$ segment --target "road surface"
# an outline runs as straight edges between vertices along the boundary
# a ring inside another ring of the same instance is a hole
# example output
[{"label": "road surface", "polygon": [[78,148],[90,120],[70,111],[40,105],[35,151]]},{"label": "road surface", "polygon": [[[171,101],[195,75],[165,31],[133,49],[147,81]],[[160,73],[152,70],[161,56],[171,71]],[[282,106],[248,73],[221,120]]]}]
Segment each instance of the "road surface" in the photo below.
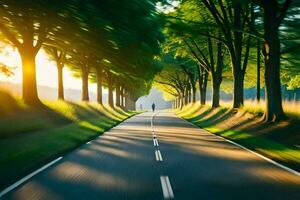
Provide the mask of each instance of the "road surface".
[{"label": "road surface", "polygon": [[154,118],[153,128],[151,125],[152,113],[144,113],[133,117],[122,123],[91,142],[66,155],[56,163],[31,178],[1,198],[6,199],[28,200],[41,199],[47,199],[51,200],[60,199],[74,200],[91,199],[103,199],[114,200],[118,199],[141,200],[158,200],[162,199],[203,200],[226,199],[231,200],[235,199],[264,200],[270,199],[275,200],[300,200],[300,181],[299,177],[276,166],[251,153],[240,148],[204,130],[195,127],[171,113],[167,112],[160,112]]}]

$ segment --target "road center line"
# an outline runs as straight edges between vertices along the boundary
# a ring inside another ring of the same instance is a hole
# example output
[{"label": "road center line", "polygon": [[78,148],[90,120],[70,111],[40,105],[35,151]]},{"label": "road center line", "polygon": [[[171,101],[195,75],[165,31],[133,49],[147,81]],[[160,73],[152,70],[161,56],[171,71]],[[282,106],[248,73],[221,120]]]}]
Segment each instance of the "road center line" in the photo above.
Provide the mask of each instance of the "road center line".
[{"label": "road center line", "polygon": [[169,178],[168,176],[160,176],[160,179],[163,193],[164,199],[172,199],[174,198],[174,194],[170,183]]},{"label": "road center line", "polygon": [[154,139],[153,140],[153,145],[155,146],[159,146],[158,141],[156,138]]},{"label": "road center line", "polygon": [[0,198],[20,185],[34,176],[46,169],[57,162],[63,158],[64,157],[60,157],[56,159],[47,164],[35,171],[26,176],[13,184],[2,191],[0,193]]},{"label": "road center line", "polygon": [[161,161],[162,162],[163,161],[162,156],[160,150],[155,150],[155,153],[156,161]]}]

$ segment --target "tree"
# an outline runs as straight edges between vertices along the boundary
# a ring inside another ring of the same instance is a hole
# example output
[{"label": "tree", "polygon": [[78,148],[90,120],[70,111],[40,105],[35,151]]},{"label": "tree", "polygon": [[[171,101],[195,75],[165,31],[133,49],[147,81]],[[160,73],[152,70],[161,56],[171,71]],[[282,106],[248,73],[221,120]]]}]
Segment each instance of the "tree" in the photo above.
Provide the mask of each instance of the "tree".
[{"label": "tree", "polygon": [[23,84],[23,98],[25,103],[32,104],[40,103],[37,92],[35,57],[44,43],[48,41],[56,31],[63,17],[63,10],[65,3],[60,1],[54,0],[47,1],[41,0],[30,1],[28,0],[19,1],[15,0],[1,0],[0,13],[1,13],[0,26],[0,31],[11,44],[18,49],[22,60]]},{"label": "tree", "polygon": [[[217,54],[215,57],[214,52],[215,52],[213,42],[212,44],[212,40],[208,35],[207,40],[207,46],[206,53],[205,51],[200,49],[195,40],[192,40],[192,43],[200,54],[199,57],[191,45],[186,41],[185,42],[188,47],[193,55],[202,67],[202,74],[204,74],[204,78],[200,77],[201,81],[206,79],[204,83],[205,84],[199,84],[202,92],[200,93],[205,93],[204,89],[200,86],[204,85],[205,89],[207,84],[207,74],[210,73],[212,82],[213,91],[212,106],[213,108],[218,107],[219,107],[220,95],[220,87],[222,80],[222,73],[224,65],[223,62],[224,52],[223,54],[222,44],[219,40],[215,46]],[[204,105],[205,103],[205,99],[201,98],[201,104]],[[204,96],[206,95],[202,95],[200,96]]]},{"label": "tree", "polygon": [[264,117],[266,121],[277,121],[286,118],[282,106],[281,88],[280,75],[280,60],[281,48],[279,36],[279,28],[284,18],[291,3],[291,0],[287,0],[281,4],[276,0],[267,1],[261,0],[259,3],[263,9],[264,29],[264,45],[263,52],[265,59],[265,74],[266,96],[266,111]]},{"label": "tree", "polygon": [[187,79],[188,75],[186,73],[186,69],[183,68],[186,66],[179,66],[183,64],[178,59],[176,60],[175,61],[171,53],[167,55],[163,58],[162,62],[164,66],[163,70],[156,76],[154,80],[155,86],[161,89],[167,93],[173,96],[178,103],[177,104],[180,109],[187,103],[186,99],[187,99],[187,92],[188,83]]},{"label": "tree", "polygon": [[249,55],[250,50],[251,34],[245,34],[247,30],[250,30],[249,25],[254,22],[253,13],[253,8],[251,5],[237,1],[226,1],[226,5],[222,0],[217,1],[209,0],[199,0],[198,3],[201,2],[201,5],[205,7],[210,14],[213,19],[215,23],[220,29],[224,36],[224,39],[218,38],[221,41],[227,46],[229,53],[231,57],[232,65],[232,69],[234,81],[233,106],[235,109],[243,105],[244,99],[243,95],[244,87],[244,79],[246,71]]},{"label": "tree", "polygon": [[45,49],[51,57],[56,63],[56,65],[58,73],[58,99],[63,100],[64,100],[64,94],[63,77],[63,69],[65,65],[66,57],[67,56],[66,51],[62,50],[57,49],[59,48],[53,47],[49,47]]}]

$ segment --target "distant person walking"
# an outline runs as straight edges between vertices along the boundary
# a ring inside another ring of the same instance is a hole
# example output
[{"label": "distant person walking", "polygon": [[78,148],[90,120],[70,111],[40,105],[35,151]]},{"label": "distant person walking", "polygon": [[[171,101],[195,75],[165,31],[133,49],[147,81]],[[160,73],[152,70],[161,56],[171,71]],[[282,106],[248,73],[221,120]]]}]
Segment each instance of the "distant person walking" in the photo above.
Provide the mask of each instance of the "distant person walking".
[{"label": "distant person walking", "polygon": [[154,113],[155,109],[155,104],[153,102],[152,106],[152,110]]}]

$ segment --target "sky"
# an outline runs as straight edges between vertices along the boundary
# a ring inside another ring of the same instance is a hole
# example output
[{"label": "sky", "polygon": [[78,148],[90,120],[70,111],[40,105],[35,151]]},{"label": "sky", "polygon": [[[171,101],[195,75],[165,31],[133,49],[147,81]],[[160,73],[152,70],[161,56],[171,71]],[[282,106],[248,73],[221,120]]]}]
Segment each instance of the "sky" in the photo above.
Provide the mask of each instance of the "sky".
[{"label": "sky", "polygon": [[[53,88],[57,88],[57,70],[55,64],[55,62],[51,61],[43,49],[41,49],[38,54],[36,58],[36,69],[37,85],[48,86]],[[0,47],[1,48],[0,53],[0,62],[12,67],[15,67],[14,71],[14,75],[10,77],[6,77],[2,74],[0,74],[0,81],[10,82],[17,83],[22,83],[22,75],[21,60],[19,54],[17,50],[10,46],[6,46],[2,44]],[[81,80],[72,76],[72,73],[66,66],[63,71],[64,75],[64,89],[74,89],[81,90]],[[90,83],[89,87],[90,91],[96,92],[96,84]]]}]

